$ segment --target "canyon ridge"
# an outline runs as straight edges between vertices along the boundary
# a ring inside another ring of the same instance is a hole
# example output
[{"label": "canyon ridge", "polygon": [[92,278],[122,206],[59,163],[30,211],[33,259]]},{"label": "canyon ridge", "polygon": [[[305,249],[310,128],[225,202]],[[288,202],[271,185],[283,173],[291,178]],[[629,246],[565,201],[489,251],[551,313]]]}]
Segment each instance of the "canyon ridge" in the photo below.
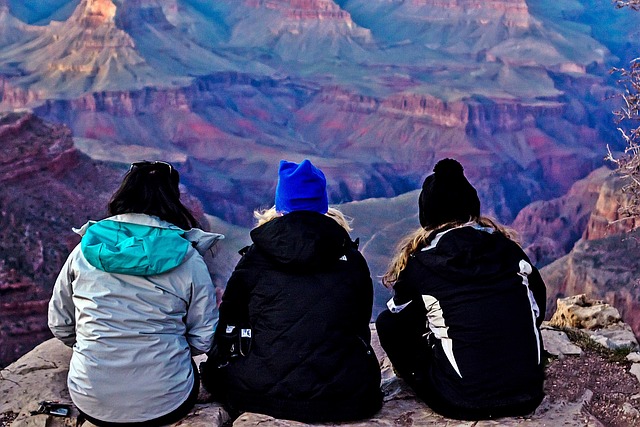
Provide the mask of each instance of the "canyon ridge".
[{"label": "canyon ridge", "polygon": [[[517,229],[532,259],[548,278],[550,301],[584,287],[618,305],[624,315],[632,316],[636,294],[630,257],[636,249],[625,236],[634,224],[608,225],[617,213],[616,183],[604,161],[607,144],[615,151],[624,148],[611,112],[621,106],[621,90],[610,68],[626,66],[640,51],[640,41],[635,33],[640,15],[597,1],[453,0],[164,0],[55,0],[43,5],[34,0],[0,0],[0,220],[3,228],[0,265],[1,347],[5,350],[3,365],[49,335],[42,317],[56,272],[76,240],[69,228],[104,216],[105,203],[131,161],[158,158],[173,162],[182,174],[185,192],[206,222],[231,236],[218,251],[215,282],[222,286],[247,238],[253,209],[272,205],[278,160],[309,158],[326,172],[332,204],[340,204],[354,219],[354,237],[358,237],[375,279],[380,275],[399,236],[416,226],[416,190],[439,158],[456,157],[479,192],[484,212]],[[376,310],[380,309],[389,293],[378,284],[376,288]],[[624,318],[638,332],[640,320]],[[612,266],[605,281],[601,267]]]}]

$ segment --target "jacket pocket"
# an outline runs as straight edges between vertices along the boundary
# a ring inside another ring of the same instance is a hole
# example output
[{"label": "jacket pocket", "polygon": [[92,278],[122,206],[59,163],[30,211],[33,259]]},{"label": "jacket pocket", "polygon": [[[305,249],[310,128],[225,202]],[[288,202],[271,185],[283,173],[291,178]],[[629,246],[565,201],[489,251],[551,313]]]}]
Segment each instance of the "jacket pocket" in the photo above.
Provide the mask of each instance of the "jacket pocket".
[{"label": "jacket pocket", "polygon": [[235,358],[248,355],[251,349],[252,341],[252,329],[244,326],[226,325],[224,331],[216,337],[217,339],[217,359],[219,366],[224,366],[226,365]]}]

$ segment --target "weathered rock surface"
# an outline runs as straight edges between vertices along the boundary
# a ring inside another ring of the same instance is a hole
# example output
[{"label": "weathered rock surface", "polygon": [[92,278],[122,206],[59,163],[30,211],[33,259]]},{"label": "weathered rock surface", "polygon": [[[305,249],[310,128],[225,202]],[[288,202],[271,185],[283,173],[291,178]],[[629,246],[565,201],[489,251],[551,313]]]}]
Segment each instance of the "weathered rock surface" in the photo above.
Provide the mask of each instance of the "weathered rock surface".
[{"label": "weathered rock surface", "polygon": [[563,328],[571,328],[583,330],[595,341],[606,348],[613,349],[625,348],[636,351],[639,346],[634,333],[630,326],[623,321],[618,310],[603,301],[593,299],[584,294],[558,299],[556,311],[548,323],[552,326]]},{"label": "weathered rock surface", "polygon": [[583,179],[576,182],[565,195],[558,198],[546,201],[537,201],[527,206],[520,211],[511,225],[518,233],[525,250],[535,265],[541,267],[567,254],[573,246],[582,236],[588,223],[592,224],[594,216],[594,209],[597,201],[601,198],[601,189],[608,178],[612,175],[612,171],[605,167],[596,170]]},{"label": "weathered rock surface", "polygon": [[611,306],[603,301],[589,299],[586,294],[582,294],[564,298],[558,299],[556,311],[549,322],[552,326],[595,330],[623,322],[617,308]]},{"label": "weathered rock surface", "polygon": [[638,341],[634,333],[634,332],[628,324],[620,322],[594,331],[588,330],[585,332],[595,341],[606,348],[613,349],[619,349],[636,350],[639,348]]},{"label": "weathered rock surface", "polygon": [[575,245],[569,254],[542,268],[541,273],[547,286],[548,307],[547,314],[554,313],[556,299],[572,295],[586,294],[593,298],[602,300],[619,310],[621,317],[629,324],[636,335],[640,335],[640,287],[638,287],[638,278],[640,274],[640,264],[636,261],[640,256],[640,231],[635,228],[634,220],[620,220],[618,210],[624,202],[615,189],[620,187],[621,181],[614,176],[606,179],[583,237]]},{"label": "weathered rock surface", "polygon": [[624,234],[640,226],[640,219],[636,218],[628,218],[621,215],[620,210],[627,206],[630,202],[628,193],[622,191],[623,187],[627,184],[626,180],[617,175],[611,174],[604,182],[601,188],[594,208],[590,216],[583,236],[585,240],[597,240],[610,236]]},{"label": "weathered rock surface", "polygon": [[558,330],[547,324],[543,324],[541,328],[541,332],[543,339],[545,350],[550,354],[554,356],[569,355],[578,355],[582,354],[582,349],[578,346],[572,343],[565,332]]},{"label": "weathered rock surface", "polygon": [[472,422],[448,419],[442,417],[432,411],[425,405],[415,399],[410,391],[402,391],[406,397],[396,397],[386,402],[382,410],[373,418],[360,422],[337,424],[307,424],[286,420],[276,419],[261,414],[247,413],[243,414],[233,423],[233,427],[290,427],[339,425],[357,427],[367,427],[372,425],[393,427],[400,426],[440,426],[461,427],[518,426],[564,426],[568,427],[589,426],[599,426],[603,425],[595,418],[583,409],[590,400],[592,395],[588,392],[579,402],[556,404],[542,403],[535,415],[524,418],[512,418]]},{"label": "weathered rock surface", "polygon": [[116,188],[121,173],[93,162],[74,148],[70,130],[63,126],[45,123],[31,113],[30,112],[0,113],[0,244],[0,366],[4,366],[50,336],[46,323],[46,307],[55,278],[67,255],[78,240],[71,231],[71,227],[81,225],[89,218],[103,217],[110,192]]},{"label": "weathered rock surface", "polygon": [[[40,345],[23,357],[0,372],[0,413],[10,412],[18,415],[10,426],[15,427],[77,427],[77,418],[79,414],[74,406],[69,417],[59,417],[41,414],[31,416],[30,411],[37,411],[40,401],[47,400],[57,401],[61,403],[71,403],[66,384],[69,362],[72,350],[56,339],[50,339]],[[198,404],[191,412],[179,425],[210,427],[222,426],[228,419],[228,414],[217,404]],[[94,425],[84,421],[83,427],[89,427]]]},{"label": "weathered rock surface", "polygon": [[[388,426],[408,425],[425,426],[539,426],[601,426],[600,422],[585,409],[593,394],[587,392],[579,400],[570,402],[545,400],[532,416],[475,422],[459,421],[444,418],[430,410],[406,385],[402,380],[396,377],[390,364],[379,344],[374,328],[372,344],[381,363],[382,377],[382,388],[385,394],[383,409],[371,419],[338,425],[361,427],[373,425]],[[9,413],[18,414],[10,427],[51,427],[76,426],[77,413],[75,408],[69,419],[44,415],[30,415],[30,411],[37,409],[39,400],[56,400],[62,402],[70,402],[66,386],[66,378],[71,350],[55,339],[47,341],[3,370],[0,374],[0,414]],[[188,416],[174,426],[221,426],[229,420],[226,413],[216,402],[210,402],[206,393],[201,393],[198,403]],[[234,427],[267,426],[273,427],[314,425],[278,419],[260,414],[244,413],[232,423]],[[574,350],[568,347],[557,354],[574,355]],[[91,423],[85,422],[82,427],[93,427]],[[545,339],[550,330],[544,329]]]}]

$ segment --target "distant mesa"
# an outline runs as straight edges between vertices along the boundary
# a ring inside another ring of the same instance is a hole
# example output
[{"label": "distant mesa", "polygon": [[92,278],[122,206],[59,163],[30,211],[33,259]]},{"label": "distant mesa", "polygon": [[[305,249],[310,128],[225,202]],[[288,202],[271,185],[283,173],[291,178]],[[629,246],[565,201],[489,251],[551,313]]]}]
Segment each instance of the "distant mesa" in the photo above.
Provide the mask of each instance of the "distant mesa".
[{"label": "distant mesa", "polygon": [[[575,262],[606,241],[611,207],[597,199],[603,180],[590,174],[602,167],[607,142],[617,151],[624,148],[612,118],[620,89],[608,70],[640,52],[640,41],[634,31],[640,24],[640,14],[618,12],[609,3],[584,5],[568,0],[560,0],[549,7],[522,0],[336,0],[171,0],[57,0],[49,2],[0,0],[0,112],[29,108],[33,114],[3,121],[2,154],[8,161],[0,164],[0,179],[13,190],[0,192],[3,205],[12,207],[0,220],[13,231],[7,244],[21,243],[28,250],[1,253],[6,265],[48,292],[53,272],[70,242],[59,241],[69,228],[101,213],[105,199],[132,157],[162,157],[174,161],[182,174],[184,189],[206,214],[243,230],[253,226],[252,210],[272,205],[278,161],[284,159],[299,161],[307,157],[326,171],[331,204],[353,205],[368,236],[366,247],[379,272],[392,248],[385,246],[414,224],[415,202],[408,199],[440,158],[453,156],[464,165],[467,176],[477,188],[485,213],[520,228],[530,254],[542,266],[573,249]],[[385,225],[359,206],[396,212]],[[574,279],[564,277],[557,283],[558,294],[571,287]],[[391,202],[393,208],[375,206],[375,199]],[[380,288],[377,303],[386,296]],[[52,234],[39,236],[34,229]]]}]

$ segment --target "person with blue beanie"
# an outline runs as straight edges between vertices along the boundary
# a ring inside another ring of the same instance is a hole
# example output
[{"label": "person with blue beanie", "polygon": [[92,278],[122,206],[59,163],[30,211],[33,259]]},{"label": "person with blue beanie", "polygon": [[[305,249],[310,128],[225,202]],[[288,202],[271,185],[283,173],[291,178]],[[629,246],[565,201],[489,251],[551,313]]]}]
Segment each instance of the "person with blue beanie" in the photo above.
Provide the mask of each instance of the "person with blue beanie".
[{"label": "person with blue beanie", "polygon": [[275,207],[278,212],[285,213],[289,213],[295,211],[314,211],[322,214],[326,214],[328,210],[328,198],[326,190],[326,179],[322,171],[313,165],[309,160],[305,159],[299,164],[282,160],[279,169],[279,181],[276,189],[275,202]]},{"label": "person with blue beanie", "polygon": [[357,420],[373,416],[381,408],[380,373],[378,361],[371,347],[369,325],[372,312],[373,288],[367,263],[349,236],[350,225],[340,211],[329,206],[325,174],[308,160],[298,163],[282,160],[279,166],[274,208],[255,213],[258,224],[251,232],[252,245],[240,251],[242,256],[227,284],[220,308],[220,322],[215,334],[214,347],[201,367],[203,386],[233,414],[248,411],[307,423]]}]

